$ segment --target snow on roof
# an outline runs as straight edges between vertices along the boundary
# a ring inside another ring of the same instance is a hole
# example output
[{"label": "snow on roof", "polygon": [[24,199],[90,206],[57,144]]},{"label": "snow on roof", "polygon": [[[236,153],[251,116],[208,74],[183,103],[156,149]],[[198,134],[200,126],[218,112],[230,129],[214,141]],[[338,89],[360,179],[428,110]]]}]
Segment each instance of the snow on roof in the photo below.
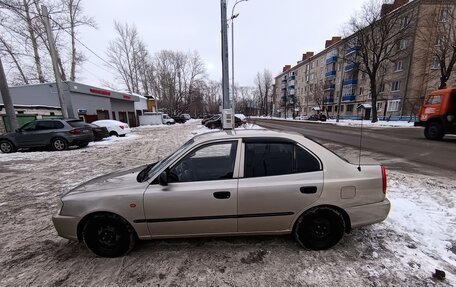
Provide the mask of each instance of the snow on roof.
[{"label": "snow on roof", "polygon": [[363,103],[365,104],[360,104],[358,107],[358,109],[362,108],[367,109],[371,109],[372,107],[372,105],[371,104]]}]

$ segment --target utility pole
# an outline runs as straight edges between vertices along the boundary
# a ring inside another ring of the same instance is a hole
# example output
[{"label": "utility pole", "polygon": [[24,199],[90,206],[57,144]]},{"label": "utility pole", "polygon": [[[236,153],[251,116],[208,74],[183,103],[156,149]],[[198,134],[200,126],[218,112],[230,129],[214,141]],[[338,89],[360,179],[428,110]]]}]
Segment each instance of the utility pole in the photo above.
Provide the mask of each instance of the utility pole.
[{"label": "utility pole", "polygon": [[[221,0],[221,37],[222,47],[221,51],[222,61],[222,82],[223,104],[223,128],[226,129],[232,129],[232,122],[234,119],[233,111],[227,113],[226,110],[229,110],[231,107],[230,103],[229,86],[229,70],[228,63],[229,59],[228,54],[228,46],[227,23],[227,5],[226,0]],[[227,118],[230,117],[230,120]]]},{"label": "utility pole", "polygon": [[[49,43],[51,57],[56,81],[57,91],[61,108],[62,116],[66,119],[70,117],[68,112],[69,108],[66,104],[63,92],[61,77],[59,70],[57,59],[58,58],[53,35],[50,24],[48,11],[46,6],[41,5],[43,24],[44,22],[45,26]],[[73,114],[72,106],[71,108],[71,113]],[[71,116],[74,117],[74,115]]]},{"label": "utility pole", "polygon": [[1,93],[6,112],[6,114],[9,120],[10,130],[14,132],[18,127],[17,119],[16,116],[13,103],[11,99],[7,82],[2,63],[1,58],[0,59],[0,93]]}]

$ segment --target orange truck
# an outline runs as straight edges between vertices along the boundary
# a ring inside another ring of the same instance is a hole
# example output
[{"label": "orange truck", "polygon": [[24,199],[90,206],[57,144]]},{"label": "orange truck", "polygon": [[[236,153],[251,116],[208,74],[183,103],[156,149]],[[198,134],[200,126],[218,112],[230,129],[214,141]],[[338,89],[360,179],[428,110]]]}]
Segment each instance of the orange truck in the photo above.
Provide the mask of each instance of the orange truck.
[{"label": "orange truck", "polygon": [[414,126],[421,126],[425,127],[424,134],[427,139],[434,140],[439,140],[443,138],[445,134],[456,134],[456,85],[455,87],[433,91],[432,93],[425,98],[425,102],[420,108],[418,122],[415,122]]}]

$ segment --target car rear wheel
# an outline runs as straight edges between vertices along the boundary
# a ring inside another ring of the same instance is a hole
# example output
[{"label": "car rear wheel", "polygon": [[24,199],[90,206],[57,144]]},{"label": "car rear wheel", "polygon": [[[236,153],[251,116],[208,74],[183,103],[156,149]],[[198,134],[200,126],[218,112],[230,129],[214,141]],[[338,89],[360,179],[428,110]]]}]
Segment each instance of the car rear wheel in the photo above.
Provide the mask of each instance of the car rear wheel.
[{"label": "car rear wheel", "polygon": [[51,142],[51,146],[53,150],[58,151],[62,151],[67,149],[68,145],[67,141],[65,139],[61,138],[54,138]]},{"label": "car rear wheel", "polygon": [[109,134],[109,136],[114,136],[118,137],[119,136],[117,132],[113,131],[112,130]]},{"label": "car rear wheel", "polygon": [[319,207],[307,212],[302,216],[300,218],[297,223],[294,231],[294,235],[296,239],[303,247],[314,250],[323,250],[328,249],[337,244],[343,236],[345,231],[345,222],[342,214],[336,210],[328,207]]},{"label": "car rear wheel", "polygon": [[116,257],[121,256],[129,252],[134,246],[136,242],[136,236],[130,225],[122,218],[113,214],[99,214],[93,216],[88,220],[83,229],[83,241],[90,250],[97,255],[104,257]]},{"label": "car rear wheel", "polygon": [[4,153],[12,153],[17,151],[17,149],[10,141],[4,140],[2,141],[0,141],[0,150]]},{"label": "car rear wheel", "polygon": [[444,130],[442,124],[439,122],[430,122],[425,128],[425,129],[424,133],[426,138],[432,140],[439,140],[443,138],[444,134]]},{"label": "car rear wheel", "polygon": [[216,125],[215,124],[211,124],[210,128],[212,129],[216,129]]}]

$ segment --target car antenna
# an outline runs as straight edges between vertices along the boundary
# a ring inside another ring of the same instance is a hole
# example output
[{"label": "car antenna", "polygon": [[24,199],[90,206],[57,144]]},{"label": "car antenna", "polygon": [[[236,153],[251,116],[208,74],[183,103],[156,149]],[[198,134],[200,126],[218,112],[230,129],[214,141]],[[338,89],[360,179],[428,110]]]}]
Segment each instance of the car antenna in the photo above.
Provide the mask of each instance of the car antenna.
[{"label": "car antenna", "polygon": [[362,144],[363,127],[363,116],[361,116],[361,126],[360,133],[359,150],[359,157],[357,170],[361,172],[361,160]]}]

